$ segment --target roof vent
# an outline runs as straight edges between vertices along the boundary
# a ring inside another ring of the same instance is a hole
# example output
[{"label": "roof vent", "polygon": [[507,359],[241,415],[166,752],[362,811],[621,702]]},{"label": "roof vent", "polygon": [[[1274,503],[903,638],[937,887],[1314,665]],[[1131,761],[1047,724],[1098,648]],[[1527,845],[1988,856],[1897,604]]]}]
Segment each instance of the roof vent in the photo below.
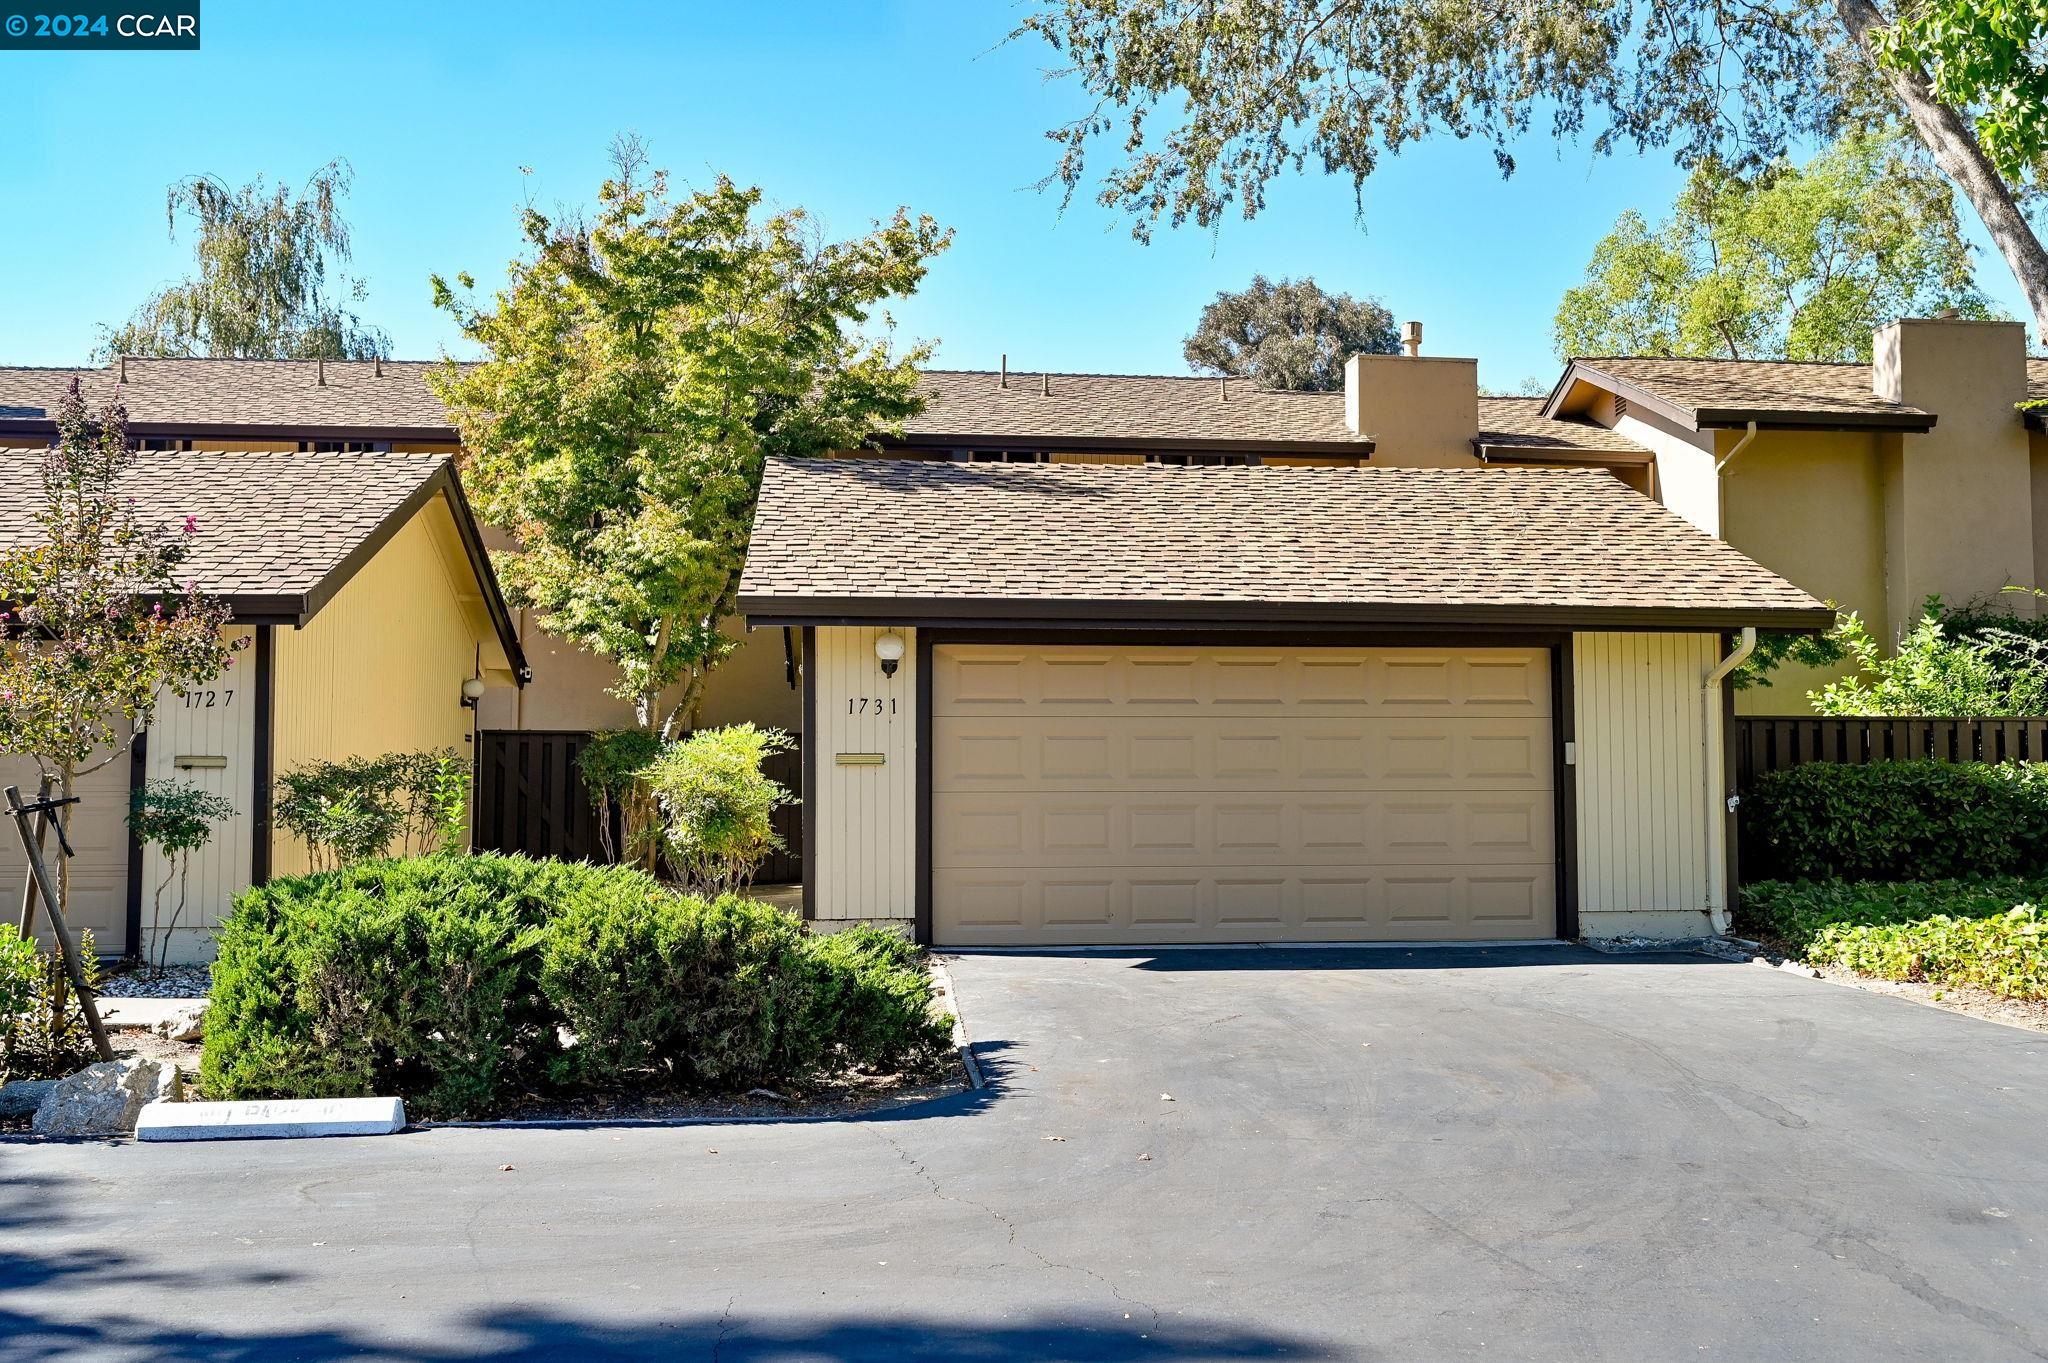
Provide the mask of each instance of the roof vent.
[{"label": "roof vent", "polygon": [[316,357],[316,381],[318,385],[325,386],[324,356],[322,357]]},{"label": "roof vent", "polygon": [[1049,396],[1049,373],[1041,372],[1041,396]]},{"label": "roof vent", "polygon": [[1403,324],[1401,341],[1405,354],[1410,357],[1417,357],[1421,354],[1422,336],[1422,323],[1411,319]]},{"label": "roof vent", "polygon": [[1228,387],[1228,375],[1219,376],[1219,393],[1221,401],[1225,402],[1229,402]]},{"label": "roof vent", "polygon": [[999,387],[1004,389],[1008,388],[1007,375],[1007,354],[1003,353],[1000,360],[999,381]]},{"label": "roof vent", "polygon": [[125,353],[118,356],[118,372],[117,381],[123,384],[127,382],[127,357]]},{"label": "roof vent", "polygon": [[375,354],[373,357],[373,377],[379,378],[383,377],[381,354]]}]

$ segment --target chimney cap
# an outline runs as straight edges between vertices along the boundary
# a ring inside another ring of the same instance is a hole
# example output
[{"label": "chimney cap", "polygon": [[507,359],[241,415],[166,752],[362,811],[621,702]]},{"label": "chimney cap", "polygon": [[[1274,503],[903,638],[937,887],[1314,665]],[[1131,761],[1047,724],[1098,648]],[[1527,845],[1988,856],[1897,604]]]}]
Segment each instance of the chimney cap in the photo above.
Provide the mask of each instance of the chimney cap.
[{"label": "chimney cap", "polygon": [[1411,320],[1403,323],[1401,337],[1401,342],[1404,352],[1411,357],[1420,356],[1423,330],[1421,321]]}]

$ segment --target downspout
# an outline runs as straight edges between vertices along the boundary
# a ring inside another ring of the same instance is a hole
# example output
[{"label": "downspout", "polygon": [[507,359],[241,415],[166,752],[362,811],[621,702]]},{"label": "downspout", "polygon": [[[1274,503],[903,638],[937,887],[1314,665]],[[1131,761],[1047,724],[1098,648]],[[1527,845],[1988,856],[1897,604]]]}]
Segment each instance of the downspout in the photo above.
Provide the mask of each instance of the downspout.
[{"label": "downspout", "polygon": [[[1718,810],[1716,773],[1725,763],[1723,756],[1715,751],[1713,740],[1713,716],[1719,707],[1721,687],[1726,678],[1755,652],[1758,640],[1755,626],[1744,626],[1736,647],[1716,664],[1704,678],[1701,691],[1703,814],[1703,852],[1710,853],[1715,844],[1714,831],[1717,819],[1725,815],[1725,807]],[[1721,887],[1720,904],[1715,906],[1715,888],[1725,874],[1726,857],[1707,856],[1707,905],[1711,928],[1716,935],[1725,935],[1729,929],[1728,900],[1732,887]]]},{"label": "downspout", "polygon": [[1758,424],[1754,419],[1747,423],[1746,432],[1733,448],[1715,464],[1715,471],[1718,476],[1743,450],[1758,435]]}]

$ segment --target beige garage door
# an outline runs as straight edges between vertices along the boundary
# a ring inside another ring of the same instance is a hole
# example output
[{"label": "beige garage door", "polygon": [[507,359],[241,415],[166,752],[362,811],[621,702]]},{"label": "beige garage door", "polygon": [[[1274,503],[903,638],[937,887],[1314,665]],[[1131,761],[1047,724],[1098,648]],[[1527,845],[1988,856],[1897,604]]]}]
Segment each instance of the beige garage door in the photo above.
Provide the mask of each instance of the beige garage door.
[{"label": "beige garage door", "polygon": [[934,941],[959,945],[1541,938],[1555,934],[1554,796],[1548,652],[1536,649],[1287,649],[949,645],[934,650],[932,858]]}]

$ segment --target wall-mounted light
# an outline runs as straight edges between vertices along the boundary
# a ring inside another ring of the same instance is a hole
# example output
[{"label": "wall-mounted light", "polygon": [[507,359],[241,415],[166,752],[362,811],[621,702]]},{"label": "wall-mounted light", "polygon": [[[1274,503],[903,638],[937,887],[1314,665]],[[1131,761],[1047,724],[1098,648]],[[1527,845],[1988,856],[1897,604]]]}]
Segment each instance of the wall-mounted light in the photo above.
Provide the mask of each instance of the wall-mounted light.
[{"label": "wall-mounted light", "polygon": [[480,677],[472,677],[464,680],[461,686],[461,707],[474,710],[486,691],[486,685]]},{"label": "wall-mounted light", "polygon": [[901,636],[892,631],[880,635],[875,642],[875,651],[885,677],[893,677],[906,651],[905,642]]}]

